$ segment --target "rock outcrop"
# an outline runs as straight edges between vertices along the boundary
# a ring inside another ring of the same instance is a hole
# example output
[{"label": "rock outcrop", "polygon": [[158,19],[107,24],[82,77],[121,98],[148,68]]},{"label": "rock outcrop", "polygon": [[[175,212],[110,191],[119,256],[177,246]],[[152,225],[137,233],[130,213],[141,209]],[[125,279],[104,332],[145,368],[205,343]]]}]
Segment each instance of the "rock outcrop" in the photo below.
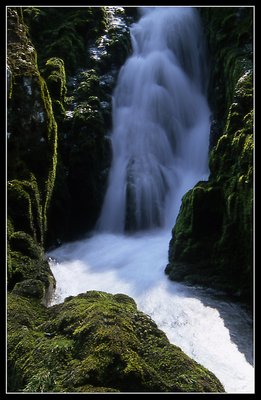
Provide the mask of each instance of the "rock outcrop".
[{"label": "rock outcrop", "polygon": [[63,393],[82,392],[223,392],[224,388],[214,374],[185,355],[180,348],[170,344],[166,336],[148,316],[138,310],[134,300],[123,294],[112,295],[104,292],[91,291],[67,299],[61,304],[46,308],[35,300],[13,293],[8,298],[8,355],[9,390],[17,392],[59,392]]},{"label": "rock outcrop", "polygon": [[182,204],[173,232],[169,248],[169,262],[166,271],[170,279],[205,285],[223,290],[251,304],[253,292],[253,130],[253,96],[252,29],[253,9],[245,7],[230,8],[206,8],[201,11],[212,57],[209,96],[213,114],[209,162],[210,174],[208,182],[200,182],[183,197]]},{"label": "rock outcrop", "polygon": [[54,279],[48,264],[45,259],[43,249],[47,227],[47,213],[49,208],[56,177],[57,151],[57,125],[53,115],[52,102],[46,83],[38,68],[36,51],[29,38],[27,29],[24,23],[21,8],[11,8],[7,7],[7,37],[8,89],[7,140],[8,159],[7,166],[7,187],[8,235],[7,240],[8,262],[8,290],[13,289],[17,283],[30,279],[37,281],[38,288],[37,292],[44,302],[47,294],[54,285]]}]

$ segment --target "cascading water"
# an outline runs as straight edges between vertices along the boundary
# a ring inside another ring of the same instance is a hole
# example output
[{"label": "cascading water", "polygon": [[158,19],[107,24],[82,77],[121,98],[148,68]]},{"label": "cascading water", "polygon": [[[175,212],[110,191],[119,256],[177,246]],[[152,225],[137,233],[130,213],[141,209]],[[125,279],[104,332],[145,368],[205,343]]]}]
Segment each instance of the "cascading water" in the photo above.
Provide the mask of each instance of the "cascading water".
[{"label": "cascading water", "polygon": [[[210,112],[204,96],[207,82],[203,41],[198,15],[195,9],[177,7],[143,8],[141,20],[131,27],[133,54],[121,69],[114,96],[112,141],[113,149],[113,158],[108,187],[101,215],[97,224],[97,229],[90,238],[62,246],[48,254],[57,261],[49,261],[57,283],[56,296],[52,303],[61,302],[65,297],[89,290],[101,290],[112,293],[125,293],[134,298],[140,310],[150,315],[173,343],[179,346],[190,356],[216,374],[228,393],[254,393],[253,368],[251,364],[251,320],[240,306],[212,296],[201,290],[169,281],[163,273],[167,262],[168,245],[182,195],[199,180],[208,178],[207,162]],[[123,234],[125,229],[136,233]]]},{"label": "cascading water", "polygon": [[198,16],[194,9],[178,8],[156,8],[147,10],[141,20],[132,27],[133,54],[127,61],[121,70],[114,96],[113,131],[112,135],[113,159],[109,180],[109,184],[98,226],[100,230],[124,232],[125,228],[144,229],[160,226],[173,226],[178,209],[181,194],[194,185],[199,179],[208,177],[208,145],[210,114],[206,100],[202,93],[206,79],[202,65],[205,61],[202,51],[202,38]]}]

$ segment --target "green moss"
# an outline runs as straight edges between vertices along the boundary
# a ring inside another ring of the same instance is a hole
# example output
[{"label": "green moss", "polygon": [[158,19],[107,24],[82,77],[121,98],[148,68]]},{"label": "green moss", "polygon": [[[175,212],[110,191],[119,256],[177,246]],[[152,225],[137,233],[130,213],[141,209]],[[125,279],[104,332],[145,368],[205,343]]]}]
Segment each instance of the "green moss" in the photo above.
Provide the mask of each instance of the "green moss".
[{"label": "green moss", "polygon": [[32,279],[36,279],[41,281],[44,285],[46,290],[46,295],[49,290],[51,285],[54,286],[54,279],[52,273],[50,269],[47,261],[43,258],[33,259],[28,256],[24,255],[20,252],[15,251],[11,251],[10,255],[11,257],[11,269],[9,269],[8,284],[8,289],[11,290],[13,289],[16,283],[21,282],[25,280]]},{"label": "green moss", "polygon": [[[251,40],[251,30],[246,36],[247,22],[251,16],[251,12],[243,9],[232,8],[212,11],[208,10],[202,11],[203,15],[208,13],[209,23],[207,31],[210,42],[214,46],[217,63],[223,72],[222,80],[219,71],[214,72],[215,79],[221,86],[223,90],[223,99],[217,100],[214,110],[215,115],[223,122],[215,145],[211,148],[209,160],[210,174],[209,181],[204,184],[199,184],[184,196],[170,245],[169,254],[169,263],[165,271],[171,279],[184,280],[209,286],[224,290],[231,294],[239,294],[243,300],[251,303],[252,296],[253,276],[252,244],[253,238],[253,108],[253,82],[251,56],[249,47],[245,47],[244,43]],[[231,41],[231,35],[227,33],[228,22],[236,25],[232,36],[241,38],[243,42]],[[241,33],[241,26],[236,27],[237,20],[242,22],[244,26]],[[209,30],[214,27],[217,31],[217,37]],[[229,82],[225,85],[220,82]]]},{"label": "green moss", "polygon": [[252,69],[253,62],[253,53],[252,49],[253,45],[253,9],[250,7],[220,7],[218,8],[206,7],[199,8],[206,34],[208,43],[210,58],[210,74],[209,97],[211,107],[214,112],[214,119],[219,126],[219,135],[222,135],[229,109],[233,100],[235,86],[240,78],[248,71]]},{"label": "green moss", "polygon": [[[31,306],[25,297],[10,295],[8,300],[9,312],[9,351],[10,389],[16,391],[87,392],[92,391],[117,392],[150,392],[157,391],[161,392],[224,391],[223,387],[214,375],[184,354],[179,348],[169,343],[166,336],[149,317],[139,311],[133,299],[121,294],[113,295],[102,292],[89,291],[76,297],[67,298],[64,303],[45,309],[32,300]],[[19,318],[15,319],[18,312]]]},{"label": "green moss", "polygon": [[27,279],[20,282],[16,283],[13,289],[13,294],[15,294],[26,297],[33,298],[31,297],[36,298],[40,300],[45,296],[45,289],[44,285],[40,280],[34,279]]},{"label": "green moss", "polygon": [[53,113],[51,100],[46,83],[39,73],[36,57],[36,52],[28,36],[28,30],[24,23],[22,10],[9,7],[8,12],[8,61],[12,76],[13,86],[12,97],[9,103],[8,112],[8,130],[11,134],[8,143],[8,153],[9,157],[8,168],[8,177],[10,181],[8,187],[8,210],[16,226],[16,230],[22,230],[30,234],[42,244],[47,227],[47,212],[50,202],[55,179],[57,156],[57,126]]},{"label": "green moss", "polygon": [[11,234],[9,238],[9,243],[12,250],[21,252],[23,254],[28,256],[33,259],[41,258],[44,255],[42,247],[37,244],[33,238],[29,235],[22,231],[16,231]]},{"label": "green moss", "polygon": [[14,222],[15,229],[24,231],[33,236],[35,240],[42,244],[43,242],[42,208],[41,204],[40,195],[35,177],[31,174],[30,180],[18,181],[20,180],[13,180],[8,182],[7,190],[8,202],[8,214]]},{"label": "green moss", "polygon": [[17,231],[15,232],[9,229],[8,242],[8,289],[13,290],[17,293],[30,297],[36,297],[45,303],[49,300],[49,297],[53,290],[55,285],[55,280],[51,271],[48,263],[45,258],[43,248],[35,241],[33,237],[22,231]]},{"label": "green moss", "polygon": [[106,15],[104,7],[38,7],[36,10],[31,7],[22,8],[26,22],[29,26],[34,40],[34,44],[38,52],[41,66],[43,66],[48,58],[57,57],[64,60],[66,73],[72,74],[78,69],[79,65],[86,65],[87,58],[85,55],[85,50],[87,46],[87,42],[99,35],[103,34],[106,27]]},{"label": "green moss", "polygon": [[67,91],[66,82],[66,75],[64,66],[64,62],[61,58],[54,57],[47,60],[43,74],[46,80],[47,85],[52,99],[58,100],[63,103]]},{"label": "green moss", "polygon": [[109,40],[106,47],[107,54],[103,62],[118,66],[123,65],[125,61],[131,52],[131,42],[129,29],[125,26],[124,28],[120,27],[110,26],[108,30],[108,35],[110,39]]},{"label": "green moss", "polygon": [[48,392],[52,390],[53,384],[54,379],[50,371],[45,368],[43,368],[38,371],[30,380],[24,389],[23,392],[39,392],[43,393],[44,392]]},{"label": "green moss", "polygon": [[[40,111],[44,121],[41,126],[22,126],[20,117],[10,127],[10,139],[15,148],[9,168],[11,179],[25,179],[25,172],[34,172],[37,180],[42,200],[43,231],[48,237],[48,244],[77,237],[93,227],[100,211],[108,176],[108,170],[111,160],[111,148],[109,140],[105,136],[111,126],[111,95],[115,81],[117,71],[130,51],[130,40],[128,27],[113,27],[110,19],[108,7],[22,7],[22,12],[32,42],[37,51],[39,67],[42,75],[40,79],[41,93],[44,103]],[[92,63],[88,48],[103,44],[106,55],[98,62]],[[22,113],[27,116],[38,101],[34,95],[34,81],[32,82],[33,100],[25,102],[27,109]],[[59,173],[58,180],[54,172],[57,166],[55,139],[57,129],[59,138]],[[30,136],[29,141],[25,140],[23,132],[28,132],[37,132],[38,138]],[[112,74],[112,82],[100,81],[100,75]],[[52,218],[51,227],[52,232],[47,233],[48,227],[47,215]],[[60,205],[64,195],[66,199],[63,214]],[[14,114],[12,106],[9,113],[11,122]],[[45,88],[41,78],[45,78],[49,94]],[[14,134],[14,126],[21,126],[20,130]],[[14,92],[18,97],[17,86],[21,83],[17,81]],[[124,10],[120,10],[121,17],[126,20]],[[53,117],[58,125],[58,129],[51,121]],[[56,184],[55,196],[52,200],[53,190]],[[50,109],[48,96],[52,100]],[[24,162],[24,173],[20,166]],[[31,118],[26,117],[27,125]],[[68,83],[65,76],[69,76]],[[62,188],[63,192],[58,193]]]},{"label": "green moss", "polygon": [[37,57],[36,52],[29,39],[27,33],[27,29],[23,22],[23,18],[20,7],[7,7],[7,31],[8,35],[7,58],[7,62],[10,69],[12,73],[12,83],[15,76],[34,76],[38,74],[36,66],[37,64]]},{"label": "green moss", "polygon": [[86,100],[90,96],[100,96],[101,94],[101,89],[99,83],[99,78],[96,71],[94,69],[90,69],[90,70],[82,72],[79,75],[79,84],[76,91],[76,96],[78,100]]},{"label": "green moss", "polygon": [[48,173],[47,178],[45,182],[44,194],[43,209],[43,231],[46,232],[47,228],[47,213],[50,203],[55,181],[56,174],[57,158],[57,124],[54,118],[51,99],[48,91],[46,83],[43,78],[40,78],[41,86],[41,97],[43,100],[47,118],[46,125],[47,123],[46,131],[48,147]]}]

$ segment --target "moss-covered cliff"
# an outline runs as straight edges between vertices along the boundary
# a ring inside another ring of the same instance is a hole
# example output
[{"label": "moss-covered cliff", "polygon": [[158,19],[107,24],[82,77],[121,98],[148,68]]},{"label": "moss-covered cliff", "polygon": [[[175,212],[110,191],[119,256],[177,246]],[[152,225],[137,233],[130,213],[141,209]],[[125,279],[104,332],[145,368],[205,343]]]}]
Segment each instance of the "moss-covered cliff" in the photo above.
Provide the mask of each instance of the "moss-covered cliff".
[{"label": "moss-covered cliff", "polygon": [[113,295],[94,291],[65,299],[65,303],[47,309],[34,300],[15,294],[9,295],[8,306],[9,329],[8,342],[8,379],[10,391],[25,392],[214,392],[221,392],[225,389],[213,374],[184,354],[181,349],[169,343],[165,335],[148,316],[137,310],[135,302],[127,296],[122,294]]},{"label": "moss-covered cliff", "polygon": [[[130,40],[127,25],[128,18],[123,8],[99,7],[41,7],[7,7],[7,40],[8,58],[7,77],[8,99],[7,129],[8,175],[8,213],[9,229],[8,240],[14,234],[26,235],[28,243],[33,240],[42,248],[40,259],[45,263],[42,249],[79,236],[93,227],[98,217],[102,203],[111,156],[110,142],[106,136],[111,125],[111,95],[119,68],[130,51]],[[32,269],[28,276],[24,262],[18,261],[16,242],[8,242],[8,266],[9,287],[13,288],[18,281],[33,277]],[[18,250],[21,256],[29,256]]]},{"label": "moss-covered cliff", "polygon": [[210,174],[208,182],[200,182],[184,196],[169,247],[169,263],[165,271],[172,280],[183,280],[224,290],[251,303],[253,291],[253,168],[253,84],[252,35],[253,9],[246,7],[224,7],[222,8],[203,8],[201,12],[209,45],[211,75],[210,79],[209,98],[213,113],[209,162]]},{"label": "moss-covered cliff", "polygon": [[56,245],[62,241],[80,237],[93,227],[99,215],[105,190],[107,178],[111,160],[111,147],[107,136],[111,126],[111,97],[118,71],[131,50],[128,23],[132,20],[121,7],[23,7],[24,19],[28,26],[29,32],[37,52],[39,65],[46,82],[52,98],[54,115],[58,126],[58,151],[56,184],[54,188],[52,204],[49,210],[49,227],[46,244],[49,246]]},{"label": "moss-covered cliff", "polygon": [[57,153],[57,125],[53,115],[52,102],[46,83],[38,69],[36,51],[29,38],[27,28],[24,22],[21,8],[7,8],[7,52],[8,74],[7,147],[8,155],[7,166],[8,234],[7,238],[8,262],[8,288],[13,289],[17,283],[33,278],[41,289],[43,301],[54,282],[53,277],[43,252],[44,239],[47,231],[47,214],[51,199],[56,175]]}]

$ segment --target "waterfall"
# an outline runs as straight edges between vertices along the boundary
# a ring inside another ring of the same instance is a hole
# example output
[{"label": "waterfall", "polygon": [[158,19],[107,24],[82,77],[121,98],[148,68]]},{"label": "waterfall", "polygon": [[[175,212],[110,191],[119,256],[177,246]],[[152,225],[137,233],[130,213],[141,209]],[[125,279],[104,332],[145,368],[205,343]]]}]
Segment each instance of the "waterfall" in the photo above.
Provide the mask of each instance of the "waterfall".
[{"label": "waterfall", "polygon": [[122,232],[127,229],[136,230],[173,226],[179,208],[181,196],[198,181],[208,177],[208,149],[210,122],[210,112],[204,94],[207,78],[205,71],[205,56],[200,22],[196,10],[192,8],[163,7],[143,9],[143,15],[139,22],[132,26],[131,31],[133,53],[121,69],[113,98],[113,130],[111,135],[113,154],[113,160],[109,178],[109,183],[100,218],[97,225],[98,229],[102,231]]},{"label": "waterfall", "polygon": [[254,393],[254,373],[252,365],[252,340],[251,319],[240,306],[220,297],[216,298],[202,289],[189,287],[169,280],[163,272],[168,260],[168,245],[183,194],[198,181],[208,177],[208,149],[210,114],[205,97],[208,82],[203,40],[197,9],[178,7],[143,7],[141,19],[131,27],[133,53],[121,69],[113,99],[113,127],[111,135],[113,158],[108,185],[100,218],[97,223],[97,229],[86,239],[64,245],[50,252],[50,265],[58,285],[52,304],[62,302],[65,297],[91,290],[100,290],[111,293],[124,293],[134,298],[139,309],[149,315],[166,334],[170,342],[180,347],[184,352],[214,373],[220,380],[228,393]]}]

